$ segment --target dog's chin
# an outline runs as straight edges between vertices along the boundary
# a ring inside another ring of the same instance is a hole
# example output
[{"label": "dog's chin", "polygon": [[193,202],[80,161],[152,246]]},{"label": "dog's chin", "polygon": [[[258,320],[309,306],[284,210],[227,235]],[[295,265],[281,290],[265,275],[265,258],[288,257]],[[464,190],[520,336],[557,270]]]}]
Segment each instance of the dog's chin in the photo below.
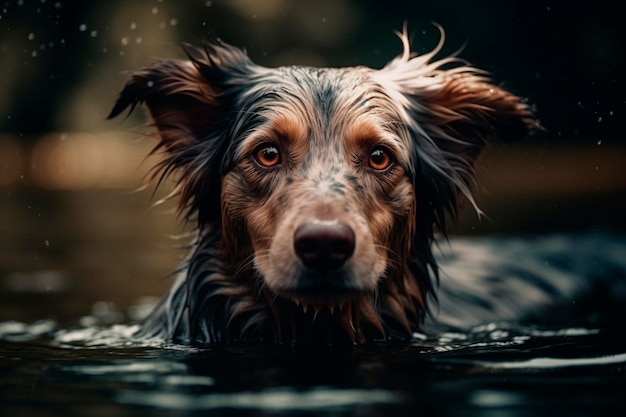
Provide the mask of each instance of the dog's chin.
[{"label": "dog's chin", "polygon": [[336,307],[340,307],[369,292],[368,288],[364,288],[356,283],[351,278],[341,271],[315,272],[305,270],[292,280],[289,285],[272,289],[275,293],[283,298],[291,300],[297,305],[301,305],[305,307],[310,306],[317,309],[327,307],[333,309]]}]

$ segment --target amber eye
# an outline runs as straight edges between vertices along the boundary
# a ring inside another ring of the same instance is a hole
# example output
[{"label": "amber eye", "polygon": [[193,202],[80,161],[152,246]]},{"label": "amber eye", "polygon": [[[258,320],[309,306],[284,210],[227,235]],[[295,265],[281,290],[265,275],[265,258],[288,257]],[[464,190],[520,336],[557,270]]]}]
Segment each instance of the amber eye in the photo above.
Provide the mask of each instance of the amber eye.
[{"label": "amber eye", "polygon": [[272,167],[277,165],[281,162],[281,158],[280,153],[278,149],[275,145],[269,144],[263,144],[257,148],[254,154],[256,161],[261,165],[265,167]]},{"label": "amber eye", "polygon": [[376,170],[383,170],[389,167],[392,163],[392,159],[388,150],[382,147],[376,147],[371,153],[369,157],[369,161],[368,162],[370,167]]}]

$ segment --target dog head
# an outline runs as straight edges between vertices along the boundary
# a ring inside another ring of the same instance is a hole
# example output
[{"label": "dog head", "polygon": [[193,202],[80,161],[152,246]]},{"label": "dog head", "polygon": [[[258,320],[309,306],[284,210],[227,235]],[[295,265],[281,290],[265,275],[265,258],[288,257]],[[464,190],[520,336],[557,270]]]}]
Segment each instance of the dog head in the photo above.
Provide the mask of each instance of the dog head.
[{"label": "dog head", "polygon": [[[431,52],[417,57],[410,52],[408,37],[403,32],[404,53],[379,70],[363,67],[339,68],[282,67],[268,68],[254,64],[241,50],[218,42],[199,52],[188,52],[188,60],[159,62],[134,74],[123,90],[109,117],[114,117],[127,108],[146,103],[160,137],[155,151],[163,151],[164,159],[157,168],[164,176],[176,171],[180,210],[189,218],[196,218],[200,229],[214,237],[225,275],[231,277],[236,289],[221,292],[247,301],[232,304],[229,320],[263,301],[277,323],[291,320],[283,317],[298,310],[315,318],[322,310],[356,340],[398,332],[411,335],[426,310],[426,298],[432,291],[431,275],[436,275],[436,266],[429,248],[435,228],[443,230],[445,213],[455,211],[461,195],[470,200],[476,160],[489,139],[516,140],[529,134],[535,127],[530,109],[518,97],[492,84],[483,73],[455,58],[436,59],[442,42]],[[278,310],[280,305],[291,305],[290,313]]]}]

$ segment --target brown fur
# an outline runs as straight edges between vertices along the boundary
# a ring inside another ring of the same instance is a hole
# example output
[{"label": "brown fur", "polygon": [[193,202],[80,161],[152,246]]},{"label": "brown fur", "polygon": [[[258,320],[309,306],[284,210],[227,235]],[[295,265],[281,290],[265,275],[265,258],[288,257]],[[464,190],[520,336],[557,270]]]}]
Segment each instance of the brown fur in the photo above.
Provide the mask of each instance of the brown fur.
[{"label": "brown fur", "polygon": [[[144,324],[140,333],[179,341],[208,342],[258,339],[283,341],[319,339],[331,342],[347,340],[353,343],[382,338],[410,338],[424,316],[437,268],[430,249],[435,227],[445,231],[444,212],[455,212],[461,193],[473,202],[470,192],[475,161],[491,136],[512,140],[528,135],[535,127],[529,108],[516,96],[492,84],[481,72],[453,58],[433,59],[441,47],[420,57],[410,54],[407,33],[403,33],[404,53],[379,71],[364,67],[323,69],[296,67],[266,68],[255,65],[237,48],[218,43],[198,54],[190,53],[188,61],[163,61],[132,75],[110,116],[144,101],[158,130],[159,141],[154,151],[165,154],[154,176],[177,173],[178,182],[173,194],[178,195],[180,211],[198,223],[197,240],[171,291]],[[330,271],[312,270],[294,247],[298,228],[306,224],[320,225],[327,230],[349,229],[354,237],[354,249],[342,265]],[[265,145],[279,151],[280,161],[275,167],[262,166],[254,154]],[[378,149],[391,158],[391,165],[383,170],[374,169],[368,159]]]}]

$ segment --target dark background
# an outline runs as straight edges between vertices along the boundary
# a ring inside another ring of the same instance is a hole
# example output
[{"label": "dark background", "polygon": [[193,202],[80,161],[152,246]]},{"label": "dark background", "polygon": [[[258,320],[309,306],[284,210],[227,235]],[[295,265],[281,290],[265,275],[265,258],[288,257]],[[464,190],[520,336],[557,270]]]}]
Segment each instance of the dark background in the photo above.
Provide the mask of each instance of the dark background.
[{"label": "dark background", "polygon": [[[357,1],[219,0],[171,1],[96,1],[4,0],[0,14],[0,131],[29,135],[95,125],[99,128],[121,82],[120,71],[148,63],[153,57],[168,57],[178,53],[175,46],[179,42],[199,43],[212,32],[230,43],[246,48],[253,59],[261,64],[309,63],[336,66],[363,64],[379,68],[401,50],[393,33],[406,22],[414,35],[414,49],[425,52],[436,44],[438,33],[432,22],[440,23],[446,30],[447,43],[446,52],[451,53],[463,46],[462,56],[477,66],[489,70],[496,80],[529,99],[537,107],[540,119],[550,133],[550,140],[571,141],[623,141],[622,120],[625,107],[625,32],[622,14],[617,1],[558,2],[550,1]],[[77,113],[66,109],[81,87],[93,93],[82,98],[101,103],[103,112],[98,120],[77,123]],[[105,90],[84,85],[103,81],[102,72],[108,73],[111,81]]]},{"label": "dark background", "polygon": [[460,56],[491,73],[494,80],[533,103],[546,132],[528,140],[510,145],[493,144],[480,165],[476,200],[489,217],[481,220],[466,206],[451,234],[490,235],[508,233],[521,235],[626,231],[626,149],[623,131],[625,104],[625,26],[618,2],[486,1],[228,0],[164,0],[104,1],[0,0],[0,319],[32,321],[48,316],[75,319],[92,309],[108,314],[108,304],[93,304],[99,299],[123,307],[135,305],[139,296],[163,294],[170,282],[168,274],[182,258],[181,241],[169,238],[187,230],[166,206],[151,208],[152,203],[167,192],[168,183],[152,198],[150,190],[134,193],[154,159],[141,163],[154,142],[136,139],[145,133],[143,112],[135,112],[130,120],[105,120],[125,79],[124,71],[136,70],[158,58],[182,57],[179,43],[199,44],[213,34],[248,51],[253,60],[262,65],[306,64],[335,66],[366,65],[379,68],[402,50],[395,33],[407,22],[415,52],[431,51],[440,38],[435,22],[447,31],[443,55],[462,50]]},{"label": "dark background", "polygon": [[[151,189],[134,193],[154,159],[141,163],[153,144],[152,138],[143,139],[145,117],[137,111],[130,120],[105,120],[125,79],[124,71],[139,69],[157,58],[181,57],[180,42],[200,43],[212,33],[247,50],[258,64],[368,65],[379,68],[402,50],[393,32],[407,22],[416,52],[429,51],[439,42],[435,22],[446,28],[445,56],[463,48],[460,55],[533,104],[546,132],[523,142],[491,145],[481,162],[476,193],[479,205],[489,217],[481,220],[466,206],[451,234],[489,240],[502,234],[533,238],[565,233],[573,254],[594,234],[610,249],[626,237],[626,145],[624,139],[626,33],[622,1],[481,1],[309,0],[75,0],[0,0],[0,340],[0,415],[123,415],[235,415],[242,409],[256,415],[287,414],[279,405],[319,397],[321,408],[297,408],[303,414],[418,415],[441,411],[456,415],[610,415],[609,405],[624,409],[623,314],[615,314],[615,334],[565,324],[563,330],[487,326],[477,332],[442,334],[433,347],[440,353],[422,356],[422,347],[370,346],[362,350],[333,350],[312,355],[271,347],[217,347],[196,352],[172,348],[122,347],[116,340],[101,339],[104,346],[88,349],[83,335],[74,350],[37,342],[7,343],[2,334],[48,332],[51,325],[63,330],[139,319],[166,291],[189,238],[171,239],[188,230],[171,211],[171,204],[150,206],[169,190],[167,182],[153,198]],[[402,404],[361,403],[372,388],[403,396]],[[619,278],[620,270],[581,258],[579,267]],[[237,402],[241,397],[243,408],[258,400],[262,408],[211,409],[213,401]],[[357,393],[359,400],[341,408],[324,408],[324,402]],[[527,259],[517,247],[515,264],[528,262],[527,273],[542,273],[537,259]],[[504,247],[493,251],[495,264],[510,255]],[[611,299],[602,287],[594,306]],[[545,256],[557,268],[561,263],[558,257]],[[607,258],[621,256],[607,250]]]}]

